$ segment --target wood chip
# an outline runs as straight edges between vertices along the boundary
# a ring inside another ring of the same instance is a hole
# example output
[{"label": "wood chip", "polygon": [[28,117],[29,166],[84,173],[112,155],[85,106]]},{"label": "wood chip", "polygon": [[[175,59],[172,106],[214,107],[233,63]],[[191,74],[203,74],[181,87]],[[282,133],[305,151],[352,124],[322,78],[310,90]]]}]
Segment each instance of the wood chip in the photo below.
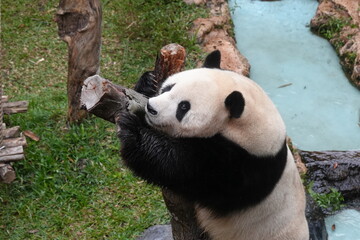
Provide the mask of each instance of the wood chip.
[{"label": "wood chip", "polygon": [[25,130],[24,132],[23,130],[23,134],[27,137],[28,137],[33,140],[35,141],[39,141],[40,139],[40,137],[36,135],[36,134],[29,130]]},{"label": "wood chip", "polygon": [[335,169],[338,167],[338,163],[336,161],[333,166],[334,170]]},{"label": "wood chip", "polygon": [[286,83],[288,84],[284,84],[277,87],[279,88],[283,88],[289,86],[293,85],[291,84],[293,83]]},{"label": "wood chip", "polygon": [[36,229],[28,231],[28,233],[33,234],[37,233],[38,231],[39,233],[39,230]]},{"label": "wood chip", "polygon": [[333,232],[334,231],[336,230],[336,225],[334,223],[331,228]]}]

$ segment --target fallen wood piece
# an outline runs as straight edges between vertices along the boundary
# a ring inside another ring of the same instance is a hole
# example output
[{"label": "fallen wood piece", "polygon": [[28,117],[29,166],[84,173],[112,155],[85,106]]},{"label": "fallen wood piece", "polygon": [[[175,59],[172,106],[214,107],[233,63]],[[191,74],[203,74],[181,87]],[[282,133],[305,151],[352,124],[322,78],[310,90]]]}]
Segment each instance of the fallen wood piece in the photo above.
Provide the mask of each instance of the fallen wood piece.
[{"label": "fallen wood piece", "polygon": [[0,157],[0,162],[10,162],[19,161],[23,159],[24,159],[25,155],[24,157],[24,154],[15,154],[17,155],[13,155]]},{"label": "fallen wood piece", "polygon": [[5,183],[10,183],[15,180],[16,176],[15,172],[11,165],[9,164],[0,163],[0,180]]},{"label": "fallen wood piece", "polygon": [[18,126],[14,126],[16,127],[13,127],[6,129],[3,128],[3,137],[4,139],[11,138],[20,137],[20,127]]},{"label": "fallen wood piece", "polygon": [[118,85],[114,84],[108,80],[107,80],[97,75],[85,79],[81,94],[81,101],[82,107],[91,113],[103,119],[114,123],[121,112],[125,110],[133,112],[137,110],[143,109],[147,101],[147,98],[131,89],[128,89]]},{"label": "fallen wood piece", "polygon": [[1,101],[4,103],[8,101],[8,96],[1,96]]},{"label": "fallen wood piece", "polygon": [[27,145],[26,140],[27,139],[23,136],[20,137],[16,138],[14,138],[4,139],[2,143],[2,145],[6,147],[7,148],[19,146],[25,146]]},{"label": "fallen wood piece", "polygon": [[20,107],[28,107],[28,101],[18,101],[14,102],[9,102],[3,103],[3,108],[7,108]]},{"label": "fallen wood piece", "polygon": [[0,157],[3,157],[12,155],[23,154],[23,147],[21,146],[18,146],[14,147],[5,147],[4,149],[0,150]]},{"label": "fallen wood piece", "polygon": [[23,130],[23,134],[27,137],[28,137],[33,140],[35,141],[39,141],[40,139],[40,137],[36,135],[36,134],[29,130],[25,130],[24,132]]},{"label": "fallen wood piece", "polygon": [[3,103],[3,113],[6,114],[10,114],[26,112],[28,108],[28,101],[18,101],[16,102],[9,102]]}]

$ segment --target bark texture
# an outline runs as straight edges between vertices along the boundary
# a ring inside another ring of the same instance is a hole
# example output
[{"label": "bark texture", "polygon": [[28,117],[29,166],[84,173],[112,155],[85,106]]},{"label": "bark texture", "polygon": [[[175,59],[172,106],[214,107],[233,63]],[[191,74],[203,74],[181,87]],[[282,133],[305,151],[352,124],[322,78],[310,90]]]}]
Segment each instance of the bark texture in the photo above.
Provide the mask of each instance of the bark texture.
[{"label": "bark texture", "polygon": [[115,123],[120,116],[121,112],[126,111],[134,112],[137,110],[143,110],[147,102],[147,98],[141,94],[133,90],[117,85],[106,79],[105,79],[98,75],[96,75],[86,79],[83,86],[81,96],[81,100],[82,108],[95,115],[101,118],[110,122]]},{"label": "bark texture", "polygon": [[83,81],[87,78],[98,73],[99,73],[100,52],[101,44],[101,28],[102,12],[100,0],[60,0],[59,6],[56,15],[56,21],[58,25],[58,33],[61,39],[67,43],[68,47],[68,72],[67,83],[68,105],[68,110],[67,119],[69,123],[75,123],[81,121],[88,113],[80,108],[80,97]]}]

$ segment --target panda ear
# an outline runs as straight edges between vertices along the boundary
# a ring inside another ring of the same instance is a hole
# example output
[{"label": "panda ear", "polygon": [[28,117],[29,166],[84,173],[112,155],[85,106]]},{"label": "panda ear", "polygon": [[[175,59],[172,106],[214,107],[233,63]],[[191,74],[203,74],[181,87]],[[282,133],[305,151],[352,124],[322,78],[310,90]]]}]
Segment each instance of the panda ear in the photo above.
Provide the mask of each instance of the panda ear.
[{"label": "panda ear", "polygon": [[225,105],[228,110],[229,110],[231,119],[232,118],[239,118],[241,115],[244,109],[245,105],[245,101],[242,94],[241,93],[237,91],[234,91],[230,94],[229,94],[225,100]]},{"label": "panda ear", "polygon": [[220,51],[218,50],[214,50],[216,51],[211,52],[206,58],[203,65],[204,68],[215,68],[220,69],[221,55]]}]

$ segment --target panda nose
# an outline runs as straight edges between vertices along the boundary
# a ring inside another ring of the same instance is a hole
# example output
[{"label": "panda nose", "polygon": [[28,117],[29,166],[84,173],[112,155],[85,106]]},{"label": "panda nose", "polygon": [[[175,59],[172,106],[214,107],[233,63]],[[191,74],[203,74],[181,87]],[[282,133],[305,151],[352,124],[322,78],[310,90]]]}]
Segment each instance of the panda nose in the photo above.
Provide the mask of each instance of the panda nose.
[{"label": "panda nose", "polygon": [[148,103],[147,104],[147,110],[150,114],[155,115],[157,115],[158,112]]}]

